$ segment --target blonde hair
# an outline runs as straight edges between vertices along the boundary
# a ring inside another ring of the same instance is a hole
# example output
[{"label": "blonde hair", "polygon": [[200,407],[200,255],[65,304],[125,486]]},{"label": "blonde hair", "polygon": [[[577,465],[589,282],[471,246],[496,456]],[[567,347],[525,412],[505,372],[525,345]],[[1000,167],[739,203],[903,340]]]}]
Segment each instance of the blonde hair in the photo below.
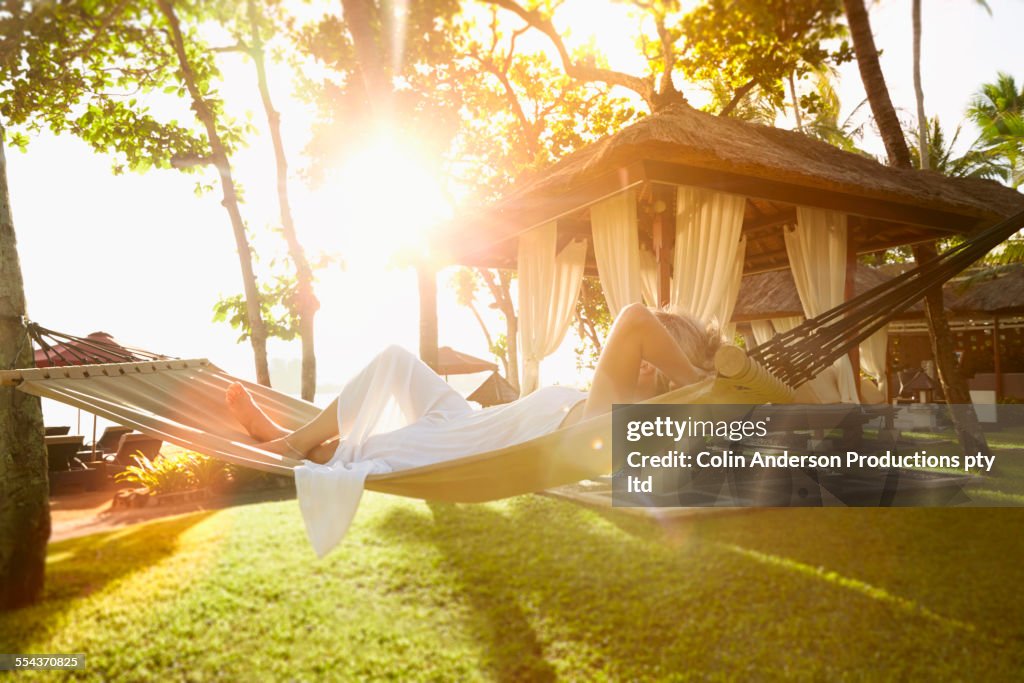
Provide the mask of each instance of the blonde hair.
[{"label": "blonde hair", "polygon": [[[723,339],[718,324],[714,321],[706,323],[687,313],[673,313],[660,309],[651,309],[654,316],[676,341],[696,369],[708,375],[715,373],[714,356],[723,343]],[[670,390],[670,381],[659,369],[656,373],[658,393],[665,393]]]}]

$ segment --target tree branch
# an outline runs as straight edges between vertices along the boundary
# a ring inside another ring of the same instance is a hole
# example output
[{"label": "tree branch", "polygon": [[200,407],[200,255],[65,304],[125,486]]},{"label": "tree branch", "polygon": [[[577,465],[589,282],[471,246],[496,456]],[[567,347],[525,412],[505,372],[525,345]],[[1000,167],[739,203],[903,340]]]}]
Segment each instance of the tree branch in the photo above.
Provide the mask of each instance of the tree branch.
[{"label": "tree branch", "polygon": [[221,53],[231,53],[236,52],[251,55],[253,51],[243,40],[239,39],[236,44],[232,45],[217,47],[210,47],[211,52],[220,54]]},{"label": "tree branch", "polygon": [[108,14],[103,17],[93,34],[90,40],[70,54],[66,59],[66,64],[71,65],[78,58],[90,52],[98,39],[106,36],[107,30],[124,11],[129,4],[129,0],[124,0],[112,9]]},{"label": "tree branch", "polygon": [[729,116],[742,100],[757,84],[755,79],[752,79],[736,90],[733,97],[729,103],[719,112],[718,116],[725,117]]},{"label": "tree branch", "polygon": [[494,76],[503,87],[505,98],[519,123],[531,153],[535,153],[537,142],[534,127],[529,120],[507,75],[508,69],[511,63],[511,52],[503,69],[498,67],[489,57],[485,58],[475,50],[468,55],[478,62],[482,69]]},{"label": "tree branch", "polygon": [[655,94],[651,83],[647,80],[630,74],[588,65],[574,63],[560,35],[554,27],[551,21],[535,10],[528,10],[513,0],[482,0],[483,2],[496,5],[515,14],[548,37],[558,53],[566,74],[572,78],[582,81],[597,81],[626,88],[640,95],[652,110],[655,108]]},{"label": "tree branch", "polygon": [[664,62],[664,68],[663,79],[660,89],[662,93],[667,92],[667,87],[674,87],[671,82],[671,75],[675,65],[676,57],[674,52],[670,35],[665,25],[664,16],[660,14],[656,20],[656,26],[661,45]]}]

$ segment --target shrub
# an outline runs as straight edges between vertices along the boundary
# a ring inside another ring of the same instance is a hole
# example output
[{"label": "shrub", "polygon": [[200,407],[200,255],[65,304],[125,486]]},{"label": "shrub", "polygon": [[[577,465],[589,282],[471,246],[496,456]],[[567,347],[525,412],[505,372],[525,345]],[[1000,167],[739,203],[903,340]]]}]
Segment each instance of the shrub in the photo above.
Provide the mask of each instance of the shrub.
[{"label": "shrub", "polygon": [[139,485],[156,494],[169,493],[211,487],[215,488],[227,478],[227,465],[221,461],[193,452],[187,452],[170,455],[159,455],[151,461],[138,452],[131,456],[135,463],[116,475],[115,479],[119,482],[127,482]]}]

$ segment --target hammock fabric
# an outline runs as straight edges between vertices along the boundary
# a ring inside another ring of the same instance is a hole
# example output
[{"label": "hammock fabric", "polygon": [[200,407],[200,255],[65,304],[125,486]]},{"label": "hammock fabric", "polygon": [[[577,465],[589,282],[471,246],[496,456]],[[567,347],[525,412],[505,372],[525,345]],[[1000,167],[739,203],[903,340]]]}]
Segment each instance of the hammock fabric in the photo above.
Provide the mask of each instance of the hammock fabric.
[{"label": "hammock fabric", "polygon": [[[172,443],[243,466],[288,475],[299,461],[258,450],[227,410],[223,395],[231,382],[239,381],[204,360],[159,360],[0,372],[0,384],[17,385],[22,391],[75,406]],[[936,259],[843,304],[756,348],[749,358],[743,350],[725,345],[714,358],[718,377],[652,399],[649,403],[753,403],[793,401],[792,387],[811,378],[923,296],[932,287],[941,285],[1024,226],[1024,212],[981,232]],[[405,496],[452,502],[479,502],[533,492],[605,474],[611,470],[611,418],[607,414],[520,444],[453,460],[367,477],[365,488]],[[275,421],[291,430],[317,415],[316,406],[243,380],[258,405]]]},{"label": "hammock fabric", "polygon": [[[204,359],[88,365],[0,372],[0,382],[34,395],[69,404],[171,443],[232,463],[279,474],[290,474],[300,461],[259,450],[226,408],[225,391],[232,382],[239,381],[250,391],[258,405],[276,422],[292,430],[313,418],[319,411],[314,405],[262,386],[236,379]],[[520,444],[453,460],[390,473],[369,475],[365,485],[368,489],[411,497],[452,502],[482,502],[538,491],[606,474],[611,470],[611,416],[601,416]],[[791,400],[791,392],[754,365],[745,362],[745,353],[733,347],[720,354],[722,366],[736,372],[737,379],[719,377],[666,394],[650,402],[703,403],[747,403]]]}]

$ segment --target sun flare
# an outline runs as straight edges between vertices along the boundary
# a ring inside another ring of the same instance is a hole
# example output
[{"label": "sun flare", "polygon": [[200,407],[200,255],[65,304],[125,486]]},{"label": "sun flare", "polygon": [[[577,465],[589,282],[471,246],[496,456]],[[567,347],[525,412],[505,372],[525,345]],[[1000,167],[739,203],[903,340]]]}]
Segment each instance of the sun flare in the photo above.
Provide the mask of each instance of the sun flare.
[{"label": "sun flare", "polygon": [[452,207],[440,179],[440,172],[432,169],[413,143],[406,143],[392,136],[377,136],[346,156],[339,169],[335,183],[338,218],[335,227],[349,255],[378,262],[388,261],[397,255],[424,250],[431,230],[452,215]]}]

